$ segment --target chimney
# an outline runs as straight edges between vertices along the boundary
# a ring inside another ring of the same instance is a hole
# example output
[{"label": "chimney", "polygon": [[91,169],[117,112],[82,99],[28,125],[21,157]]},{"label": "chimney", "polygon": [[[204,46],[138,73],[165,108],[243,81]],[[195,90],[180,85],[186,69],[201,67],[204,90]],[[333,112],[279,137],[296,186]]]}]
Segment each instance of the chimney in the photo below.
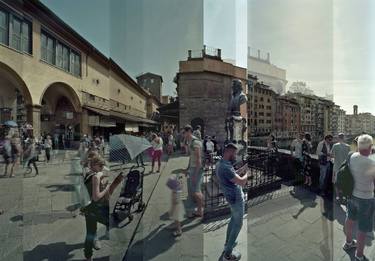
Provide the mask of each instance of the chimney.
[{"label": "chimney", "polygon": [[267,62],[270,63],[270,53],[268,51],[267,56]]},{"label": "chimney", "polygon": [[353,107],[353,113],[354,115],[358,115],[358,107],[359,106],[355,105]]},{"label": "chimney", "polygon": [[258,48],[258,59],[260,59],[260,50]]}]

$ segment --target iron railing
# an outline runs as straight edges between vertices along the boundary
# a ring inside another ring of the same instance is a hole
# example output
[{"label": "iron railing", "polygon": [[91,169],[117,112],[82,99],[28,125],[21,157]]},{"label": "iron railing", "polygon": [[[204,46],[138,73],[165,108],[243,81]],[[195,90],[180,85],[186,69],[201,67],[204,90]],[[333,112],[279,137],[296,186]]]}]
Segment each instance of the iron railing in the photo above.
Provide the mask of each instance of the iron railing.
[{"label": "iron railing", "polygon": [[[278,175],[279,167],[278,169],[279,154],[276,152],[251,149],[240,165],[248,164],[248,182],[243,188],[246,202],[257,196],[276,189],[280,188],[282,179]],[[214,163],[212,167],[204,173],[204,180],[203,184],[204,188],[204,197],[205,217],[210,217],[218,214],[218,212],[223,213],[229,212],[229,207],[226,201],[220,184],[218,178],[215,173],[216,171],[216,164],[219,159],[218,157],[214,159]]]}]

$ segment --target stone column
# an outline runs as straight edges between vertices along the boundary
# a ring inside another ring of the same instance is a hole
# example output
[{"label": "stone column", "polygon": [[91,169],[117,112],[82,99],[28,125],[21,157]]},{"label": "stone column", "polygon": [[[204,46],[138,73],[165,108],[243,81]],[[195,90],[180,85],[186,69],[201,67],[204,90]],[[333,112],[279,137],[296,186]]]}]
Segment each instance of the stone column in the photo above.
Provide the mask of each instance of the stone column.
[{"label": "stone column", "polygon": [[39,105],[29,105],[27,111],[27,117],[28,121],[32,121],[27,123],[31,123],[33,127],[33,136],[35,137],[39,137],[41,133],[41,106]]},{"label": "stone column", "polygon": [[81,118],[81,135],[86,134],[91,135],[90,130],[88,119],[88,111],[86,109],[82,109]]}]

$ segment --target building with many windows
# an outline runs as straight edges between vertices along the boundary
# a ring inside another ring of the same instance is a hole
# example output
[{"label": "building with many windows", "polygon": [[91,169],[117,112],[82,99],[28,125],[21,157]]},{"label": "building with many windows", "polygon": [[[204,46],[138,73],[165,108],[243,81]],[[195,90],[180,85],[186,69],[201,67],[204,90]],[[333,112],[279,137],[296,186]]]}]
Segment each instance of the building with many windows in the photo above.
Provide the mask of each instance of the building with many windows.
[{"label": "building with many windows", "polygon": [[254,76],[249,75],[248,78],[249,83],[248,98],[248,102],[249,128],[249,135],[254,136],[265,136],[271,134],[273,131],[274,124],[275,104],[275,99],[276,95],[274,91],[268,86],[262,83],[253,81]]},{"label": "building with many windows", "polygon": [[276,106],[274,124],[274,135],[279,139],[291,139],[295,137],[300,133],[301,129],[301,116],[300,107],[296,99],[285,96],[276,96]]},{"label": "building with many windows", "polygon": [[298,93],[288,93],[287,96],[295,99],[298,103],[300,107],[301,127],[301,131],[304,133],[310,133],[313,138],[316,138],[316,119],[315,106],[316,106],[315,102],[315,98],[311,96]]},{"label": "building with many windows", "polygon": [[347,115],[346,114],[345,123],[346,133],[349,135],[354,136],[358,135],[362,133],[367,133],[372,135],[375,134],[375,116],[370,113],[367,112],[363,113],[358,113],[358,106],[354,104],[353,109],[353,114]]},{"label": "building with many windows", "polygon": [[18,1],[0,0],[0,87],[2,95],[0,102],[1,120],[10,119],[17,121],[21,125],[27,123],[32,124],[34,136],[42,133],[59,134],[64,134],[73,139],[78,139],[82,133],[107,135],[127,130],[136,131],[142,128],[155,127],[158,123],[149,118],[159,105],[148,91],[142,88],[113,60],[105,56],[39,1],[23,0]]}]

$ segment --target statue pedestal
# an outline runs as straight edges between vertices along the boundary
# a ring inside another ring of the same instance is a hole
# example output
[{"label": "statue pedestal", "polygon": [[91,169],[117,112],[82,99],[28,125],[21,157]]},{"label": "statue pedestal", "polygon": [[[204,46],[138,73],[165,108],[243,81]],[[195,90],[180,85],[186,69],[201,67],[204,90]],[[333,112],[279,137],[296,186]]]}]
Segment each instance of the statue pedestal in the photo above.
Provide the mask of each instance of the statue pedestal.
[{"label": "statue pedestal", "polygon": [[229,142],[236,144],[238,148],[238,152],[239,156],[244,155],[247,151],[247,145],[245,140],[244,139],[244,134],[246,130],[247,126],[246,125],[246,120],[241,116],[232,116],[228,118],[227,118],[226,122],[227,130],[227,139],[225,143],[231,143]]}]

